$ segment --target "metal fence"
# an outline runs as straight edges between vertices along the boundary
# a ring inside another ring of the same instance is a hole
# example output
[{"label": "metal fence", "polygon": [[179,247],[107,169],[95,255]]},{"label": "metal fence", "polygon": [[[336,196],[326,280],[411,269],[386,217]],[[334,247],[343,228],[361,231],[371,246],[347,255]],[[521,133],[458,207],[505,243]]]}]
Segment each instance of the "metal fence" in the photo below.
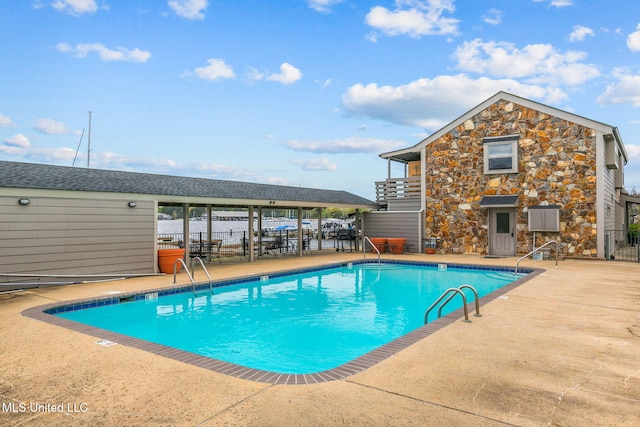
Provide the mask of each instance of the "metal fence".
[{"label": "metal fence", "polygon": [[[248,240],[248,232],[244,231],[240,232],[227,231],[223,232],[211,232],[211,239],[207,239],[207,232],[201,232],[189,233],[188,244],[190,257],[197,256],[207,261],[231,259],[241,257],[247,257],[249,249]],[[256,256],[276,256],[297,253],[297,247],[298,243],[297,230],[276,230],[262,233],[261,237],[254,236],[254,251]],[[157,235],[158,249],[165,249],[186,248],[185,240],[182,233],[161,233]],[[317,249],[318,245],[315,232],[312,230],[302,229],[302,235],[303,252]]]},{"label": "metal fence", "polygon": [[605,258],[609,261],[617,261],[640,262],[640,239],[637,231],[631,230],[609,230],[605,232]]}]

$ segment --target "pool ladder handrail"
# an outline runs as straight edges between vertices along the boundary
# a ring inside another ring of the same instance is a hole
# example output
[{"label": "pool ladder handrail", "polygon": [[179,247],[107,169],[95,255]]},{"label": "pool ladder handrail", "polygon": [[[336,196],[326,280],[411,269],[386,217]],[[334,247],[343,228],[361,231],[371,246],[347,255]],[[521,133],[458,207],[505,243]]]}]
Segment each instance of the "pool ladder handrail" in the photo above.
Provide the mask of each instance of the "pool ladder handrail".
[{"label": "pool ladder handrail", "polygon": [[[212,284],[212,280],[204,263],[201,257],[197,256],[191,259],[191,269],[194,273],[195,276],[195,271],[193,267],[194,261],[198,261],[202,267],[203,270],[208,279],[210,287],[210,291],[212,295],[213,293]],[[193,286],[193,291],[195,294],[195,283]]]},{"label": "pool ladder handrail", "polygon": [[[174,274],[173,284],[177,284],[177,267],[178,263],[182,264],[189,279],[190,279],[192,286],[192,290],[195,295],[195,281],[193,276],[186,264],[182,258],[178,258],[174,263],[174,271],[173,276]],[[198,259],[202,266],[205,273],[209,279],[210,289],[211,293],[213,293],[212,286],[212,281],[210,276],[200,257],[193,257],[191,264],[193,270],[193,260]]]},{"label": "pool ladder handrail", "polygon": [[363,249],[363,258],[366,258],[366,247],[365,242],[368,241],[372,247],[377,253],[378,257],[378,264],[380,264],[380,252],[378,249],[369,238],[368,236],[363,236],[363,241],[362,245]]},{"label": "pool ladder handrail", "polygon": [[558,266],[558,258],[560,249],[560,245],[558,241],[554,240],[550,240],[541,246],[524,255],[517,260],[516,266],[514,271],[514,275],[518,274],[519,263],[524,259],[536,252],[549,245],[553,243],[557,244],[556,245],[556,252],[555,267],[557,270]]},{"label": "pool ladder handrail", "polygon": [[444,291],[438,299],[425,311],[424,318],[424,324],[428,324],[428,318],[429,314],[445,297],[449,295],[449,298],[440,305],[438,312],[438,318],[441,317],[443,307],[453,299],[457,293],[460,295],[463,301],[463,309],[465,318],[463,321],[466,323],[471,323],[468,314],[467,301],[466,297],[462,289],[471,289],[475,298],[475,304],[476,312],[475,317],[482,317],[479,308],[479,299],[477,291],[470,285],[464,284],[456,288],[450,288]]}]

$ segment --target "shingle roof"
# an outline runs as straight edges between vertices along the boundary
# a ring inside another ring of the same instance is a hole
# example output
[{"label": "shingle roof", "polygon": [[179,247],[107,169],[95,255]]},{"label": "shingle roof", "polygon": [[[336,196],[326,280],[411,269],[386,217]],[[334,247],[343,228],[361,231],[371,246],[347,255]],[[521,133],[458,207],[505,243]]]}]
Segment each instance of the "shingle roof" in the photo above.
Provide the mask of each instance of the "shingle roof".
[{"label": "shingle roof", "polygon": [[518,195],[493,195],[491,196],[484,196],[478,205],[481,207],[512,207],[516,206],[518,201],[519,197]]},{"label": "shingle roof", "polygon": [[203,198],[228,199],[230,203],[234,200],[274,200],[280,202],[317,202],[320,206],[342,204],[347,205],[376,207],[376,203],[348,192],[340,191],[233,181],[131,172],[38,164],[0,161],[0,188],[14,188],[98,192]]}]

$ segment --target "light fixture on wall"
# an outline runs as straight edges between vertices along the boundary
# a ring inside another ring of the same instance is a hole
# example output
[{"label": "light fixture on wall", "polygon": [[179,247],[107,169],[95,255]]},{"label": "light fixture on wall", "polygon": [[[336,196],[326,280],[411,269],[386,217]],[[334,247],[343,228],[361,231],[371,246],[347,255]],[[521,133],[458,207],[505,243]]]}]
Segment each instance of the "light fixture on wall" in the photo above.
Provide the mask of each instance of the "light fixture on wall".
[{"label": "light fixture on wall", "polygon": [[19,204],[25,206],[30,204],[30,199],[28,198],[20,198],[18,201]]},{"label": "light fixture on wall", "polygon": [[135,208],[137,205],[137,203],[133,201],[129,201],[131,202],[128,202],[128,206],[131,208]]}]

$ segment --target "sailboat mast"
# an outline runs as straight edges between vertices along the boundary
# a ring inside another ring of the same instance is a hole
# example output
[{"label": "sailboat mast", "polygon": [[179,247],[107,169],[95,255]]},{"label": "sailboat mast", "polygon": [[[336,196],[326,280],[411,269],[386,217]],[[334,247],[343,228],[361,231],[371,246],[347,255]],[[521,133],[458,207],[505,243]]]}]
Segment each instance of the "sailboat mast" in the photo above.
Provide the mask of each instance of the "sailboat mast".
[{"label": "sailboat mast", "polygon": [[88,110],[89,115],[88,134],[88,143],[87,162],[87,168],[90,168],[90,163],[91,143],[91,122],[92,112]]}]

